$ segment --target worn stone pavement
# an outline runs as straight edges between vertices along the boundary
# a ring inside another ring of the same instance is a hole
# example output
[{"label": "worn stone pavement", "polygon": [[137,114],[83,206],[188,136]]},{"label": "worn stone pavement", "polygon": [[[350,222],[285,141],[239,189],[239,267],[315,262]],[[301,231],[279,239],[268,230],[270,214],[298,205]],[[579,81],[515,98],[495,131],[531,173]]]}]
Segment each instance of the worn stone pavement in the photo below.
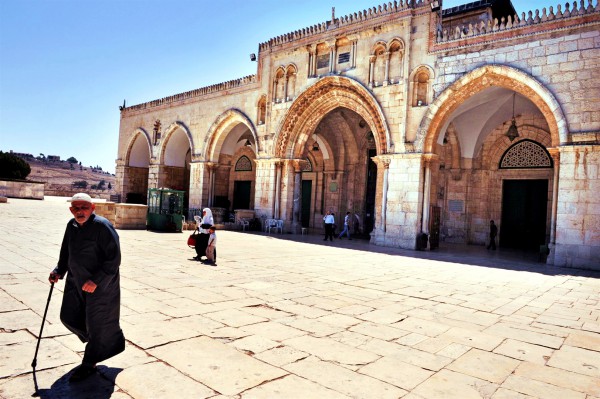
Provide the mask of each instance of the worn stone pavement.
[{"label": "worn stone pavement", "polygon": [[[358,240],[324,243],[320,236],[280,235],[219,231],[218,264],[215,268],[191,260],[194,251],[186,246],[187,234],[120,230],[123,258],[121,269],[122,301],[122,326],[128,343],[125,352],[100,364],[100,373],[83,382],[70,385],[66,380],[71,370],[81,361],[83,345],[60,324],[59,317],[63,280],[55,286],[38,355],[36,376],[41,398],[360,398],[451,399],[488,398],[599,399],[600,391],[600,272],[554,268],[499,251],[492,253],[477,247],[464,247],[453,251],[419,252],[377,247]],[[36,391],[31,366],[49,288],[47,277],[57,260],[64,228],[70,216],[65,198],[48,197],[43,201],[11,199],[0,207],[0,396],[4,398],[29,398]]]}]

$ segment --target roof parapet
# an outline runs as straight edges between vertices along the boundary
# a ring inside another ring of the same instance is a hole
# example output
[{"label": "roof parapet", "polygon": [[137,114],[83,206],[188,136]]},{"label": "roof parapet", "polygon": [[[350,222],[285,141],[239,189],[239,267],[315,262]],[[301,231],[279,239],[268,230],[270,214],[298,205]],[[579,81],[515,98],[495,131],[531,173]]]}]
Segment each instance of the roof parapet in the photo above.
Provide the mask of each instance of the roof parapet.
[{"label": "roof parapet", "polygon": [[567,1],[563,12],[561,5],[557,5],[556,13],[552,6],[547,10],[543,7],[541,17],[539,10],[529,11],[527,15],[523,11],[520,18],[516,13],[513,17],[509,16],[506,20],[503,16],[499,21],[496,17],[494,20],[482,21],[478,24],[461,25],[454,28],[450,31],[446,30],[438,31],[436,37],[436,43],[441,43],[489,34],[511,30],[528,26],[542,24],[554,21],[600,13],[600,5],[599,0],[596,0],[596,6],[593,5],[593,0],[588,0],[588,7],[585,6],[585,0],[580,0],[580,4],[578,8],[577,1],[573,1],[572,8]]}]

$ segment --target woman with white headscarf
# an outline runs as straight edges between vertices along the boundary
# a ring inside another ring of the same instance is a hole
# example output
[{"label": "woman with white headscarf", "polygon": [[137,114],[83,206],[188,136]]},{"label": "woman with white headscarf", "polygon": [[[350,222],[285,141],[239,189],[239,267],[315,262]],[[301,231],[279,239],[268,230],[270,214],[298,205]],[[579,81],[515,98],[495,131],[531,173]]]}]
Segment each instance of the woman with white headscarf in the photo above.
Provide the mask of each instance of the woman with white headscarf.
[{"label": "woman with white headscarf", "polygon": [[201,223],[197,228],[200,234],[197,236],[195,248],[197,255],[194,259],[200,261],[203,256],[206,256],[206,249],[208,241],[210,234],[208,230],[214,223],[212,212],[209,208],[204,208],[202,212],[202,216]]}]

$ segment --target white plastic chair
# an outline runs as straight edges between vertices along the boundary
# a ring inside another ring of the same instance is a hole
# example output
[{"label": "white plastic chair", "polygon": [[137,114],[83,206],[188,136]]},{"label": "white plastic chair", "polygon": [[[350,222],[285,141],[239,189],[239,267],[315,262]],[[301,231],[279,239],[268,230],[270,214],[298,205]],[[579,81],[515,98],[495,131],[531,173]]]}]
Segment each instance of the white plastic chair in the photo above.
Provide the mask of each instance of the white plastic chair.
[{"label": "white plastic chair", "polygon": [[267,219],[266,224],[266,229],[269,234],[271,233],[271,230],[275,229],[275,231],[277,231],[278,223],[278,221],[274,219]]},{"label": "white plastic chair", "polygon": [[242,231],[246,231],[244,230],[249,229],[249,221],[246,219],[239,219],[238,223],[241,225],[242,229]]},{"label": "white plastic chair", "polygon": [[278,229],[281,234],[283,233],[284,220],[276,220],[276,224],[275,231],[276,233]]}]

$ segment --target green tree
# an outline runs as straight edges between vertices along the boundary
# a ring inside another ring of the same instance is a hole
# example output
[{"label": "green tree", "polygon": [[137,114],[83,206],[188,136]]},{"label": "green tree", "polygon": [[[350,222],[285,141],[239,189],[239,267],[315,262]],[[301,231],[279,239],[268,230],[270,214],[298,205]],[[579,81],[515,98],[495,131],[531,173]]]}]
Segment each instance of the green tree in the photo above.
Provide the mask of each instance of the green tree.
[{"label": "green tree", "polygon": [[100,181],[97,186],[98,189],[102,189],[103,190],[106,183],[105,180],[100,180]]},{"label": "green tree", "polygon": [[82,181],[76,181],[72,183],[73,186],[77,188],[87,188],[88,182],[84,180],[80,180]]},{"label": "green tree", "polygon": [[72,164],[78,163],[77,159],[74,157],[70,157],[67,159],[67,163],[68,162]]},{"label": "green tree", "polygon": [[111,190],[112,188],[112,186],[110,182],[108,184],[108,189]]},{"label": "green tree", "polygon": [[0,151],[0,178],[19,179],[25,179],[29,175],[31,171],[31,167],[27,162],[13,154],[7,153]]}]

